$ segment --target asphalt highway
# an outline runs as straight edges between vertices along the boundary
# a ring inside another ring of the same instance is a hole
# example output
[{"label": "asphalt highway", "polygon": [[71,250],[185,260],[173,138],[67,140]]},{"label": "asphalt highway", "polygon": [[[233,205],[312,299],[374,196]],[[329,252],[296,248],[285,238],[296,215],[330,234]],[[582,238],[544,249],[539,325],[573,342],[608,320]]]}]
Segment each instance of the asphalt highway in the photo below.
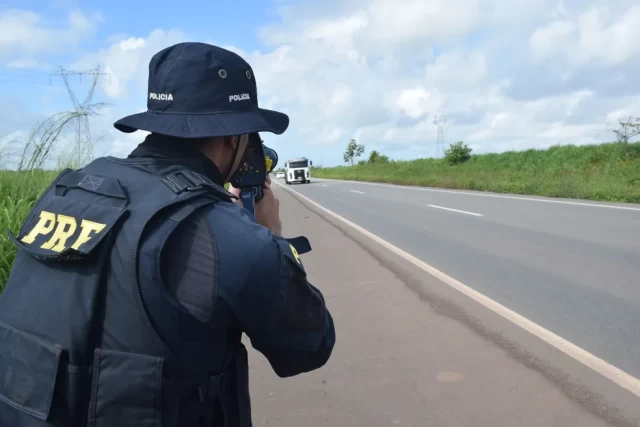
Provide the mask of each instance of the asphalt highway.
[{"label": "asphalt highway", "polygon": [[[250,349],[251,390],[254,425],[293,426],[640,426],[640,402],[632,373],[638,370],[639,293],[633,279],[640,273],[638,238],[640,206],[617,205],[613,208],[520,199],[412,189],[347,182],[314,180],[310,185],[274,186],[280,202],[285,237],[304,235],[310,239],[314,251],[301,256],[310,279],[323,293],[336,321],[337,341],[333,356],[323,369],[285,380],[277,377],[260,354]],[[444,279],[417,269],[400,255],[365,236],[359,226],[532,321],[627,372],[626,389],[587,367],[568,352],[558,349],[445,284]],[[308,201],[310,200],[356,224],[348,227]]]},{"label": "asphalt highway", "polygon": [[500,195],[476,192],[427,189],[316,179],[310,184],[294,185],[290,188],[357,224],[514,311],[634,376],[640,377],[640,205],[595,203],[583,201]]}]

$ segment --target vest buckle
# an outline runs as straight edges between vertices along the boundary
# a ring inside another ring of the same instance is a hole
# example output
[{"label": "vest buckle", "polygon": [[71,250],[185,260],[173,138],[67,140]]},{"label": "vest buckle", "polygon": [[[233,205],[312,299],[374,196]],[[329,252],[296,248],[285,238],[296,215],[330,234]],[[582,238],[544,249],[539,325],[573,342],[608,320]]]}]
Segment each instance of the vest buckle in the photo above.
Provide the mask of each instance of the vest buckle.
[{"label": "vest buckle", "polygon": [[206,399],[214,399],[216,398],[226,391],[226,387],[227,383],[225,373],[218,375],[210,376],[204,383],[197,387],[197,391],[199,400],[202,404]]}]

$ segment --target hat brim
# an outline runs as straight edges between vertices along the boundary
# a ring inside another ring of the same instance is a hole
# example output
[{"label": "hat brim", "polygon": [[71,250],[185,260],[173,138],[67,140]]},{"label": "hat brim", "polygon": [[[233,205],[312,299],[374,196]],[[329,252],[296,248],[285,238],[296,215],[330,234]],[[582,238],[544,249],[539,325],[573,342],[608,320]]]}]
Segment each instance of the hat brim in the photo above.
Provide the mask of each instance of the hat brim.
[{"label": "hat brim", "polygon": [[124,117],[114,123],[114,127],[120,131],[127,133],[131,133],[137,130],[143,130],[164,135],[187,138],[197,138],[236,135],[258,132],[270,132],[278,135],[285,132],[289,124],[289,118],[286,114],[266,109],[259,108],[251,111],[205,114],[182,114],[155,112],[148,111]]}]

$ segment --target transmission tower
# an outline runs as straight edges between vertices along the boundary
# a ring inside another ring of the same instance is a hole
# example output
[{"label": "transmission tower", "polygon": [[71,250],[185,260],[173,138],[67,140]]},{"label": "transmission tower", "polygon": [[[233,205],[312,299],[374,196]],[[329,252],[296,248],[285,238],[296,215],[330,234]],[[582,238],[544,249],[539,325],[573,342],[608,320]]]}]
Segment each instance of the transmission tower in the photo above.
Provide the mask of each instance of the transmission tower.
[{"label": "transmission tower", "polygon": [[444,154],[443,150],[444,148],[444,132],[443,128],[446,123],[446,116],[435,116],[434,123],[437,127],[436,153],[435,157],[437,158]]},{"label": "transmission tower", "polygon": [[[58,76],[62,78],[74,108],[74,122],[76,133],[76,137],[74,154],[80,158],[91,158],[93,154],[94,142],[91,133],[89,121],[89,117],[96,114],[96,109],[104,105],[91,103],[93,98],[98,79],[102,76],[108,76],[111,82],[111,77],[109,73],[102,72],[100,67],[82,72],[68,70],[61,67],[58,72],[50,74],[50,81],[52,76]],[[83,101],[80,102],[71,88],[69,80],[70,76],[77,76],[81,83],[83,76],[91,76],[93,79],[89,90]]]}]

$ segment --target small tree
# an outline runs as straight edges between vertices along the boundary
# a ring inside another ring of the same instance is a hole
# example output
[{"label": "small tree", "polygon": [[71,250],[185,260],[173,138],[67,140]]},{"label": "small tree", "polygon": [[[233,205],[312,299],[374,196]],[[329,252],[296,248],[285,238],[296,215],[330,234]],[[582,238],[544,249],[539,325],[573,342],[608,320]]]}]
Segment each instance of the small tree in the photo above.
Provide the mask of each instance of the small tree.
[{"label": "small tree", "polygon": [[612,131],[616,134],[617,142],[622,143],[627,143],[633,138],[640,135],[640,117],[630,117],[619,119],[620,128]]},{"label": "small tree", "polygon": [[350,139],[350,141],[345,152],[343,156],[345,163],[350,163],[353,167],[354,158],[359,157],[364,153],[365,148],[363,145],[357,144],[355,139]]},{"label": "small tree", "polygon": [[377,162],[375,161],[379,158],[380,154],[378,151],[374,150],[370,152],[368,162],[368,163],[372,164]]},{"label": "small tree", "polygon": [[447,162],[451,165],[458,165],[463,163],[467,161],[471,156],[472,149],[462,142],[464,141],[458,141],[457,143],[451,144],[445,152],[445,158]]},{"label": "small tree", "polygon": [[374,150],[370,153],[368,161],[369,164],[378,164],[389,163],[390,159],[386,156],[381,154],[378,151]]}]

